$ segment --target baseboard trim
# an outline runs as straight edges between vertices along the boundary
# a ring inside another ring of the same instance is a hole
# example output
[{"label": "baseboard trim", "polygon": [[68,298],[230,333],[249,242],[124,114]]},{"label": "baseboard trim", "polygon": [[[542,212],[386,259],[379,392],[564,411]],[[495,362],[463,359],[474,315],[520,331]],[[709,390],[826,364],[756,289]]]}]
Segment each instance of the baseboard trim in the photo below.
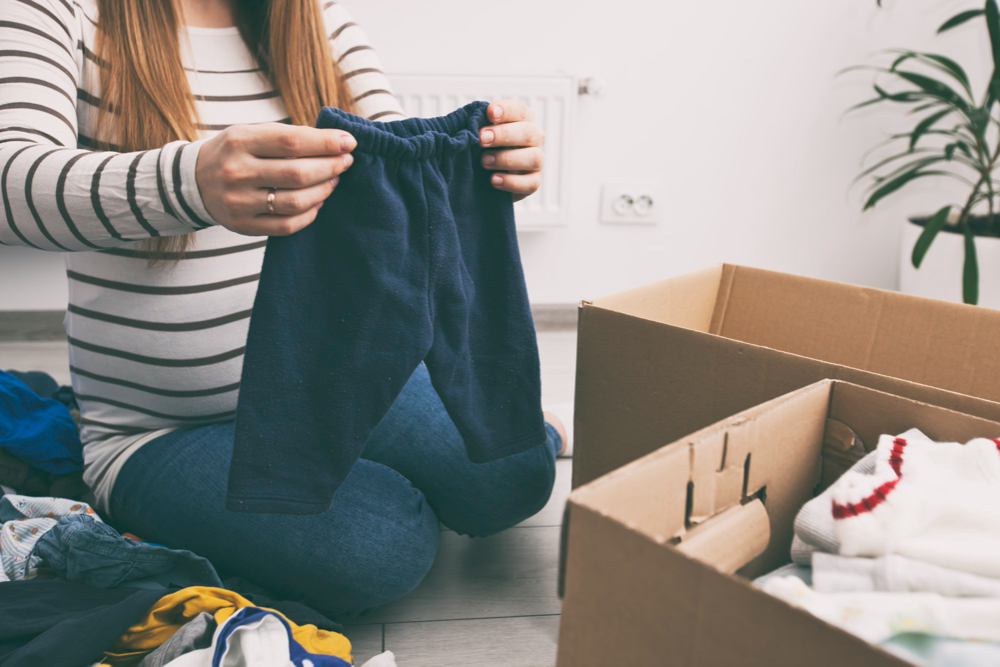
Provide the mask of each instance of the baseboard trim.
[{"label": "baseboard trim", "polygon": [[65,311],[51,310],[43,311],[0,311],[0,341],[40,341],[65,340],[66,336],[63,326]]},{"label": "baseboard trim", "polygon": [[577,327],[578,303],[570,304],[534,304],[531,308],[535,326],[537,331],[549,331],[570,330],[575,331]]},{"label": "baseboard trim", "polygon": [[[42,341],[65,340],[66,336],[63,326],[65,312],[54,310],[40,310],[38,311],[0,311],[0,341]],[[578,308],[576,304],[539,304],[532,306],[532,313],[537,331],[576,330]]]}]

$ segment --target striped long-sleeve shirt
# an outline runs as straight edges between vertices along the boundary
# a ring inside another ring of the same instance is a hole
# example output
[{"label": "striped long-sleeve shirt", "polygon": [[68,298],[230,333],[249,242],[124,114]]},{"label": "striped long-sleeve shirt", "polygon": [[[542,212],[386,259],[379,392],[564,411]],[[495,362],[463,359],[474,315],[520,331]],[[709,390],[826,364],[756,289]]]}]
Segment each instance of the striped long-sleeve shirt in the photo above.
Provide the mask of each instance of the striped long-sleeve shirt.
[{"label": "striped long-sleeve shirt", "polygon": [[[70,295],[65,325],[69,340],[72,381],[81,409],[86,479],[104,512],[117,474],[128,457],[147,441],[178,427],[224,421],[234,418],[249,319],[266,240],[237,235],[214,223],[201,198],[194,176],[200,144],[229,125],[288,120],[283,103],[234,28],[187,28],[181,31],[181,53],[191,92],[195,96],[201,139],[195,142],[175,141],[159,149],[130,153],[94,150],[93,128],[100,97],[101,60],[94,52],[97,0],[0,0],[0,243],[65,252]],[[323,15],[333,52],[362,116],[391,121],[404,116],[367,38],[341,5],[324,1]],[[195,232],[193,247],[179,260],[150,268],[134,241]]]}]

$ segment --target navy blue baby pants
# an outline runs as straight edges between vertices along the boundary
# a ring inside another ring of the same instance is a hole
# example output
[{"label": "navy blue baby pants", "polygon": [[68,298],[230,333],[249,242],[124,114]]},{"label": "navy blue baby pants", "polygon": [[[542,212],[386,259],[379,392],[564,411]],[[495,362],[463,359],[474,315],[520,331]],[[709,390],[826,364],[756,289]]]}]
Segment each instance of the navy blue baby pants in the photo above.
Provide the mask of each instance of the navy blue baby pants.
[{"label": "navy blue baby pants", "polygon": [[531,449],[545,441],[537,346],[515,234],[512,195],[493,188],[480,162],[479,129],[488,124],[485,102],[474,102],[443,117],[376,123],[333,108],[322,109],[316,126],[346,130],[356,138],[355,160],[310,226],[291,236],[269,238],[248,334],[227,490],[227,509],[238,512],[313,514],[327,510],[369,437],[417,366],[425,361],[435,388],[464,441],[470,461],[483,463]]}]

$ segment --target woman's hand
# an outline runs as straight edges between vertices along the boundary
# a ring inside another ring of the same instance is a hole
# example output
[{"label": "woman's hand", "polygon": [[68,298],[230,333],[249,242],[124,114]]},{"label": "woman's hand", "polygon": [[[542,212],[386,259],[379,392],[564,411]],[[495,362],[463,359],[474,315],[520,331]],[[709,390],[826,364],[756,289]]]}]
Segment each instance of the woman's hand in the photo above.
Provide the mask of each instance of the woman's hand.
[{"label": "woman's hand", "polygon": [[482,163],[486,169],[502,172],[491,174],[491,183],[495,188],[513,193],[515,202],[538,191],[541,180],[541,171],[544,160],[544,154],[541,147],[546,139],[544,133],[536,123],[534,112],[518,100],[502,100],[491,104],[487,109],[488,118],[495,124],[484,128],[480,132],[480,145],[488,150],[483,152]]},{"label": "woman's hand", "polygon": [[[345,131],[286,125],[277,123],[232,126],[201,145],[196,167],[196,178],[205,206],[216,222],[234,232],[252,236],[280,236],[292,234],[313,222],[320,207],[336,186],[338,178],[354,161],[350,153],[356,146],[356,140]],[[268,199],[273,190],[273,215],[269,209]]]}]

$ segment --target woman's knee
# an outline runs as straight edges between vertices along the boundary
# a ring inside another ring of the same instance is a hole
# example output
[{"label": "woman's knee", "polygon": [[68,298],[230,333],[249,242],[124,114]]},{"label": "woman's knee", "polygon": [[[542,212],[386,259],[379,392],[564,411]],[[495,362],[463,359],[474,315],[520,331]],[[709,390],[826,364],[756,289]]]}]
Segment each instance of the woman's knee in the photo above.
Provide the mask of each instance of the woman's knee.
[{"label": "woman's knee", "polygon": [[326,535],[327,544],[311,550],[304,569],[313,571],[313,577],[306,576],[299,582],[307,599],[318,608],[338,616],[361,616],[412,591],[426,576],[436,557],[440,536],[440,525],[437,517],[422,494],[394,471],[386,469],[379,474],[399,477],[399,483],[392,487],[382,484],[368,492],[380,496],[377,505],[365,520],[354,523],[342,533]]},{"label": "woman's knee", "polygon": [[485,474],[472,485],[463,485],[463,501],[453,504],[448,508],[438,508],[438,515],[445,525],[458,533],[478,537],[491,535],[511,527],[538,513],[550,499],[555,479],[555,461],[548,442],[534,449],[484,465],[496,467],[494,474]]},{"label": "woman's knee", "polygon": [[374,532],[358,551],[347,554],[341,559],[332,559],[312,577],[307,577],[300,583],[307,601],[316,608],[338,617],[362,617],[379,607],[402,597],[417,587],[429,571],[436,557],[441,527],[435,522],[423,522],[413,530],[400,530],[396,527]]}]

